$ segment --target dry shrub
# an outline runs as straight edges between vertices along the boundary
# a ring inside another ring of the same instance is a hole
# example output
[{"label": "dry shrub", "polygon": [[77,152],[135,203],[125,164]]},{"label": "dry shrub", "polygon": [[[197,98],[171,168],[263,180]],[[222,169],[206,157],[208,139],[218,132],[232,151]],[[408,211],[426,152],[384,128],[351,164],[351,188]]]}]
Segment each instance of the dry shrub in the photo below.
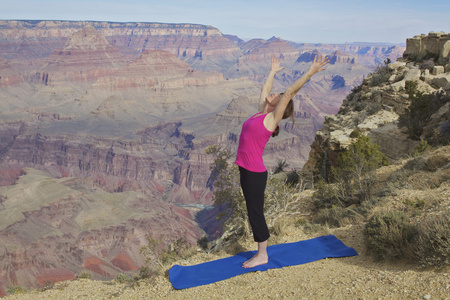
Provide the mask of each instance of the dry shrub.
[{"label": "dry shrub", "polygon": [[425,168],[427,169],[423,169],[426,171],[433,172],[439,171],[438,170],[449,164],[449,157],[448,157],[443,154],[438,154],[429,157],[426,159]]},{"label": "dry shrub", "polygon": [[418,265],[422,267],[429,267],[442,268],[450,266],[450,211],[437,216],[433,214],[418,224],[418,237],[414,244],[414,250]]},{"label": "dry shrub", "polygon": [[430,215],[426,218],[420,221],[414,223],[410,222],[408,215],[401,211],[379,211],[374,214],[367,224],[364,230],[364,237],[367,250],[378,261],[392,261],[402,259],[407,262],[416,264],[420,267],[432,267],[437,269],[441,269],[450,266],[450,212],[442,213],[438,215]]},{"label": "dry shrub", "polygon": [[184,259],[191,256],[195,253],[195,248],[188,244],[184,238],[180,238],[174,242],[164,243],[162,237],[156,238],[149,235],[145,238],[147,239],[147,244],[141,247],[140,252],[145,257],[145,265],[141,268],[143,273],[146,273],[145,276],[157,274],[161,274],[167,266],[180,259]]},{"label": "dry shrub", "polygon": [[280,236],[285,235],[287,229],[289,225],[293,223],[289,218],[280,218],[282,219],[277,219],[274,223],[272,230],[275,235]]},{"label": "dry shrub", "polygon": [[228,254],[231,255],[235,255],[242,252],[246,250],[238,241],[235,241],[225,247],[223,250]]},{"label": "dry shrub", "polygon": [[340,227],[364,221],[365,217],[355,209],[351,208],[345,208],[337,206],[327,209],[320,210],[315,219],[314,222],[319,224],[326,225],[330,227]]},{"label": "dry shrub", "polygon": [[372,254],[377,261],[391,261],[401,259],[409,260],[413,255],[411,243],[417,236],[418,232],[416,226],[410,223],[409,218],[403,211],[393,211],[383,210],[375,213],[368,222],[363,232],[366,247],[369,253]]}]

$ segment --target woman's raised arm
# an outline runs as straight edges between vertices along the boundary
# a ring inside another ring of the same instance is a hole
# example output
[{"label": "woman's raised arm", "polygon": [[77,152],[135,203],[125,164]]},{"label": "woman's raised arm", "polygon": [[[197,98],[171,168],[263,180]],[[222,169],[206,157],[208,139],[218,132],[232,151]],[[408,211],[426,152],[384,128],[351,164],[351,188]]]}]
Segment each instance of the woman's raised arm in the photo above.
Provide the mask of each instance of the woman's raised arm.
[{"label": "woman's raised arm", "polygon": [[266,98],[270,93],[272,91],[273,83],[274,78],[275,74],[284,69],[284,67],[281,67],[281,58],[272,58],[271,63],[271,67],[270,71],[262,88],[261,91],[259,103],[259,112],[263,112],[267,104]]},{"label": "woman's raised arm", "polygon": [[281,120],[287,105],[290,99],[292,99],[308,80],[315,74],[325,69],[324,67],[329,61],[327,57],[323,58],[321,57],[317,58],[317,55],[313,61],[307,72],[300,78],[293,83],[286,91],[275,109],[273,113],[273,120],[277,125]]}]

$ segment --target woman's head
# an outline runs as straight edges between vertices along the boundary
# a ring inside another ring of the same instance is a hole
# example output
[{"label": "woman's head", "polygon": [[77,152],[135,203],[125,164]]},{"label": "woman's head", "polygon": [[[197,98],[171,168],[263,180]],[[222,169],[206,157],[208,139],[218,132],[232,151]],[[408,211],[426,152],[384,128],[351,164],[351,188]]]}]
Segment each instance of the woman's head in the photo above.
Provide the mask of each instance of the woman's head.
[{"label": "woman's head", "polygon": [[279,94],[274,93],[270,94],[266,97],[266,101],[268,104],[267,108],[268,112],[270,112],[274,111],[276,107],[280,101],[283,94],[284,93]]},{"label": "woman's head", "polygon": [[[295,123],[293,115],[294,115],[294,104],[292,99],[291,98],[287,105],[282,118],[283,119],[291,118],[292,122]],[[274,137],[278,135],[280,130],[278,125],[276,129],[272,134],[272,137]]]}]

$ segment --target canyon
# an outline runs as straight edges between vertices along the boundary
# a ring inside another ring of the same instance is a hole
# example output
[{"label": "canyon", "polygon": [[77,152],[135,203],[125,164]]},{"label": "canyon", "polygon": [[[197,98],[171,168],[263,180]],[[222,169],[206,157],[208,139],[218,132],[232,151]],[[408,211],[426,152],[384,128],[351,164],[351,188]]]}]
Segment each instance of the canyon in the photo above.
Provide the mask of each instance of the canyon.
[{"label": "canyon", "polygon": [[315,136],[327,116],[336,114],[346,96],[378,66],[388,60],[394,61],[406,51],[404,46],[356,43],[346,45],[298,44],[277,38],[243,41],[237,37],[222,34],[219,29],[206,25],[181,24],[45,21],[0,21],[0,296],[9,285],[43,286],[49,282],[71,279],[85,269],[92,271],[95,278],[111,278],[118,273],[136,271],[146,262],[139,252],[148,235],[169,242],[181,238],[192,245],[209,230],[201,226],[211,220],[196,220],[195,210],[188,206],[207,207],[212,204],[211,188],[208,183],[212,158],[205,154],[205,149],[215,143],[235,151],[242,123],[255,111],[261,86],[269,69],[270,57],[282,57],[285,69],[275,77],[274,91],[280,92],[303,74],[316,55],[329,55],[330,63],[325,70],[310,80],[294,99],[296,109],[295,123],[282,123],[281,135],[268,142],[264,158],[269,171],[282,159],[286,159],[291,169],[301,169],[308,159]]}]

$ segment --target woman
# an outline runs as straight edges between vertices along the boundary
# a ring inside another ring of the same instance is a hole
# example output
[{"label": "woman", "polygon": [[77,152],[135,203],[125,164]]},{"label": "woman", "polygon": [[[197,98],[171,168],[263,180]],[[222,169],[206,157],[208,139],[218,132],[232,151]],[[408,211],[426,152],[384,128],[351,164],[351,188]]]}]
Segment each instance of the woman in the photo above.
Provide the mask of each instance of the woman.
[{"label": "woman", "polygon": [[270,137],[278,135],[279,129],[278,125],[281,120],[289,117],[293,118],[293,97],[308,80],[315,74],[323,70],[325,65],[329,62],[327,58],[323,59],[316,56],[308,71],[300,78],[296,81],[283,94],[270,94],[273,84],[274,75],[285,68],[281,66],[281,59],[273,58],[270,71],[261,91],[259,106],[259,112],[248,119],[243,125],[240,137],[236,163],[239,167],[240,173],[240,182],[246,203],[249,220],[253,231],[254,239],[258,244],[258,251],[252,258],[244,262],[242,266],[245,268],[251,268],[268,262],[267,247],[267,241],[270,235],[264,216],[264,193],[266,185],[268,173],[264,165],[262,157],[265,146]]}]

